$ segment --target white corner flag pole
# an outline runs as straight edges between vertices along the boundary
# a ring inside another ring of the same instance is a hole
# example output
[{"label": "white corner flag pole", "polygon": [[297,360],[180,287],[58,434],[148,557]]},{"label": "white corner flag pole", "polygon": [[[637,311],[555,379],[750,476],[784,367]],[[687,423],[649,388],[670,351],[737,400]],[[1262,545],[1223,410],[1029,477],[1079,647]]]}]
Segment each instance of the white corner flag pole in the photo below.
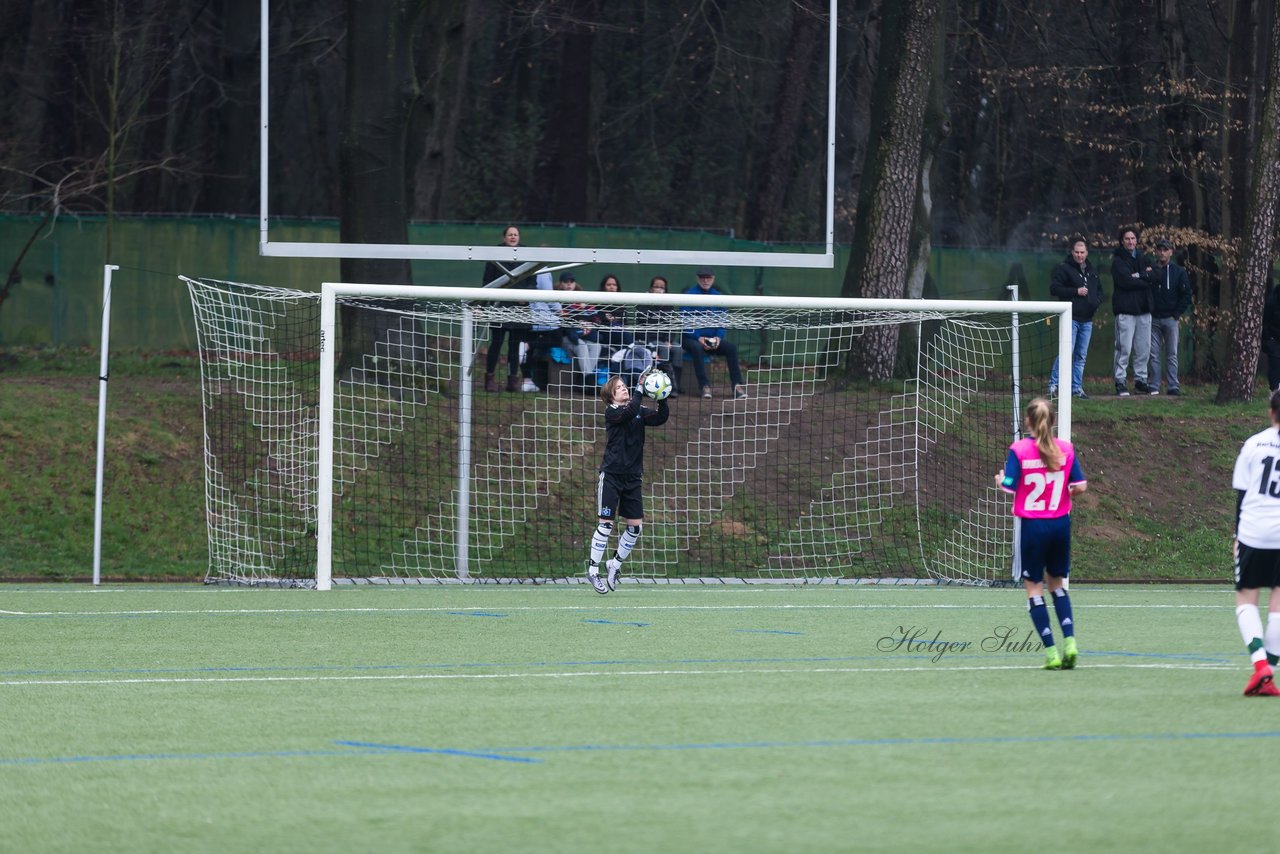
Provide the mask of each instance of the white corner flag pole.
[{"label": "white corner flag pole", "polygon": [[104,487],[105,439],[111,293],[112,272],[120,268],[118,265],[104,265],[99,384],[95,505],[93,559],[93,585],[99,585],[101,572],[101,543]]}]

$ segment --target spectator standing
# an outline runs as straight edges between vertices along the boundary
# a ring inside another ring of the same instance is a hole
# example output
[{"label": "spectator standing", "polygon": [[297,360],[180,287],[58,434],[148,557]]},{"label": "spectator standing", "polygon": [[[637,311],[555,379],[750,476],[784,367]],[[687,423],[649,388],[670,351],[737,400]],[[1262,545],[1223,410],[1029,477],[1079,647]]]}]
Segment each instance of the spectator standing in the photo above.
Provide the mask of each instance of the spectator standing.
[{"label": "spectator standing", "polygon": [[[1083,387],[1083,374],[1093,327],[1093,318],[1105,295],[1096,271],[1088,261],[1087,243],[1081,236],[1072,240],[1068,256],[1051,272],[1050,293],[1056,300],[1072,302],[1072,346],[1071,393],[1077,398],[1088,399]],[[1056,358],[1051,371],[1049,391],[1050,396],[1057,395],[1059,382],[1059,366]]]},{"label": "spectator standing", "polygon": [[[508,377],[506,381],[506,390],[512,392],[520,390],[520,346],[529,328],[528,324],[510,321],[494,326],[491,331],[491,338],[486,357],[485,390],[489,392],[499,391],[494,376],[500,357],[505,339],[507,346],[507,357]],[[482,285],[487,285],[503,276],[508,276],[511,272],[498,263],[490,261],[485,264]],[[521,237],[519,227],[509,225],[503,230],[502,244],[513,248],[519,245]]]},{"label": "spectator standing", "polygon": [[1150,358],[1152,307],[1151,265],[1138,249],[1137,232],[1131,228],[1123,228],[1120,233],[1120,245],[1114,250],[1111,268],[1113,283],[1112,307],[1115,318],[1115,350],[1113,368],[1116,395],[1128,397],[1127,376],[1130,362],[1132,358],[1135,391],[1144,394],[1149,393],[1147,371]]},{"label": "spectator standing", "polygon": [[[720,356],[726,359],[735,398],[742,399],[748,396],[735,345],[727,339],[724,324],[728,314],[725,308],[712,305],[705,307],[681,307],[687,324],[682,337],[682,348],[693,366],[704,399],[713,397],[704,357]],[[724,295],[714,287],[715,274],[711,268],[701,268],[696,271],[697,284],[686,289],[684,294],[708,296]]]},{"label": "spectator standing", "polygon": [[[1254,670],[1243,692],[1246,696],[1280,696],[1280,691],[1274,683],[1273,667],[1280,661],[1280,598],[1276,595],[1280,582],[1280,467],[1275,464],[1280,455],[1280,391],[1272,391],[1269,398],[1270,427],[1247,439],[1239,453],[1233,470],[1232,485],[1237,494],[1236,509],[1237,522],[1234,555],[1237,625],[1250,655]],[[1264,631],[1259,610],[1260,589],[1269,588],[1268,621]]]},{"label": "spectator standing", "polygon": [[1152,330],[1148,376],[1150,395],[1159,395],[1162,379],[1166,382],[1167,395],[1178,396],[1180,392],[1178,371],[1179,319],[1191,306],[1192,294],[1187,270],[1172,261],[1174,246],[1169,240],[1162,238],[1155,243],[1156,267],[1149,273],[1152,280]]},{"label": "spectator standing", "polygon": [[1280,284],[1272,284],[1265,302],[1262,329],[1262,349],[1267,361],[1267,376],[1269,391],[1280,390]]}]

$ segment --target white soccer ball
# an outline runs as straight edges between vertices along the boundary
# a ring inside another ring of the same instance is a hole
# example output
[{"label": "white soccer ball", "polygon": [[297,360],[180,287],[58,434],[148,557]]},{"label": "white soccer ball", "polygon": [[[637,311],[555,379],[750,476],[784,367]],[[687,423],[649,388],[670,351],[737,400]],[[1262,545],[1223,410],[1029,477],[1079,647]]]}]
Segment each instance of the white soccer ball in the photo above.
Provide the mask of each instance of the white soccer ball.
[{"label": "white soccer ball", "polygon": [[672,382],[666,373],[659,371],[651,371],[645,377],[642,384],[645,395],[655,400],[660,401],[666,399],[672,391]]}]

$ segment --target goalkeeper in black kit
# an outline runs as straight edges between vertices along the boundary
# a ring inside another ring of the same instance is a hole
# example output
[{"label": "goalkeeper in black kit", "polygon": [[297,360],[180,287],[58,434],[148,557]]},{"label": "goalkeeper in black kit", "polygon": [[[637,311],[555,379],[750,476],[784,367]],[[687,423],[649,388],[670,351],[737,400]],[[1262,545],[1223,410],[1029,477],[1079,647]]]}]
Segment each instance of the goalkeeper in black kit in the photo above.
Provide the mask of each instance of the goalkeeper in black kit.
[{"label": "goalkeeper in black kit", "polygon": [[[641,405],[641,388],[632,391],[622,377],[614,375],[601,387],[600,396],[607,405],[605,414],[607,441],[597,483],[598,525],[592,537],[587,577],[599,594],[616,589],[622,563],[631,553],[640,535],[644,515],[642,491],[643,457],[646,427],[663,425],[669,418],[669,409],[667,399],[658,400],[657,410]],[[606,574],[601,576],[599,564],[606,551],[615,526],[619,521],[627,526],[620,534],[616,551],[606,563]]]}]

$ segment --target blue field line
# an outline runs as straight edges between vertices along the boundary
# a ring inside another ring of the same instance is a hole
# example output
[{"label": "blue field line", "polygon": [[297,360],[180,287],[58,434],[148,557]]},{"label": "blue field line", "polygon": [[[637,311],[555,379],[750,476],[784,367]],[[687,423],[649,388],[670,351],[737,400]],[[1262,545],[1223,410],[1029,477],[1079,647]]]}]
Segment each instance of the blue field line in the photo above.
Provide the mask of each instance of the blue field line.
[{"label": "blue field line", "polygon": [[769,634],[803,636],[805,632],[780,630],[758,629],[736,629],[735,632],[740,633],[748,633]]},{"label": "blue field line", "polygon": [[385,752],[377,749],[349,750],[318,749],[314,750],[269,751],[253,751],[218,753],[153,753],[106,755],[91,755],[60,757],[36,757],[0,758],[0,766],[21,766],[92,763],[105,762],[187,761],[242,759],[339,757],[359,754],[366,755],[377,754]]},{"label": "blue field line", "polygon": [[[933,660],[937,651],[927,650],[919,653],[835,656],[662,659],[613,659],[513,662],[406,663],[356,665],[221,666],[146,668],[95,668],[0,670],[0,677],[118,675],[124,676],[198,674],[378,672],[383,671],[501,669],[619,666],[795,664],[824,664],[875,661]],[[1111,657],[1185,661],[1191,663],[1232,664],[1247,656],[1245,652],[1219,653],[1194,653],[1107,651],[1088,650],[1081,653],[1085,657]],[[946,653],[944,661],[967,659],[987,660],[999,657],[1035,657],[1032,653],[994,653]],[[624,625],[646,625],[635,623],[620,623]],[[768,630],[740,630],[763,632]]]},{"label": "blue field line", "polygon": [[445,613],[451,616],[477,617],[498,618],[505,618],[511,615],[506,613],[502,613],[475,611],[449,611]]},{"label": "blue field line", "polygon": [[435,754],[523,763],[539,763],[544,760],[528,757],[510,756],[488,751],[480,751],[456,749],[419,747],[415,746],[360,742],[340,740],[333,742],[337,745],[364,749],[370,752],[390,752],[424,754]]},{"label": "blue field line", "polygon": [[1043,735],[1023,736],[828,739],[791,742],[782,741],[607,745],[600,744],[527,746],[471,749],[388,744],[343,740],[332,741],[340,750],[325,749],[281,751],[253,751],[218,753],[146,753],[91,756],[0,758],[0,767],[66,765],[106,762],[217,761],[251,759],[328,758],[358,756],[430,755],[537,765],[546,760],[521,754],[600,752],[669,752],[737,750],[812,749],[862,747],[975,746],[1059,743],[1172,742],[1187,740],[1228,740],[1280,738],[1280,731],[1255,732]]},{"label": "blue field line", "polygon": [[651,623],[627,621],[618,621],[603,619],[584,619],[583,622],[591,624],[612,625],[623,625],[637,627],[649,627]]}]

